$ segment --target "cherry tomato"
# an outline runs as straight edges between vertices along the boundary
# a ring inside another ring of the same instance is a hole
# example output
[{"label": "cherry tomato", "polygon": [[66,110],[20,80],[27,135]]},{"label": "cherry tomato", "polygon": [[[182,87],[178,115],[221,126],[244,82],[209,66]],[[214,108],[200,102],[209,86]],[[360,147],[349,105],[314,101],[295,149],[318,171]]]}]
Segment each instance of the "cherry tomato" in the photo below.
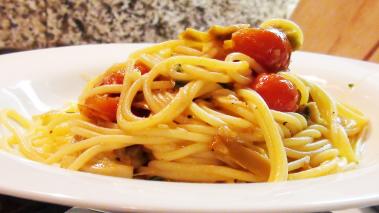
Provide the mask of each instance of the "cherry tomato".
[{"label": "cherry tomato", "polygon": [[[119,97],[112,97],[108,95],[96,95],[86,99],[84,105],[79,105],[80,112],[89,118],[95,120],[114,122],[116,121],[116,116],[119,99]],[[105,85],[118,84],[122,84],[124,79],[125,71],[121,69],[114,72],[107,76],[101,81],[100,86]],[[150,71],[150,68],[148,67],[140,61],[136,61],[135,68],[139,70],[143,74],[144,74]]]},{"label": "cherry tomato", "polygon": [[233,51],[240,52],[245,54],[253,58],[269,72],[277,72],[288,68],[291,52],[291,46],[285,34],[275,29],[245,28],[247,29],[241,29],[236,32],[232,34],[232,40],[234,44]]},{"label": "cherry tomato", "polygon": [[150,68],[146,65],[140,61],[136,61],[135,66],[136,69],[137,67],[138,71],[139,69],[142,75],[150,71]]},{"label": "cherry tomato", "polygon": [[[112,73],[104,78],[100,84],[100,86],[105,85],[118,84],[122,84],[123,82],[124,77],[125,73],[124,70],[119,70],[117,71]],[[144,74],[150,71],[150,68],[140,61],[137,61],[135,64],[135,68],[139,70],[140,70],[141,74]]]},{"label": "cherry tomato", "polygon": [[298,109],[298,105],[299,95],[297,90],[295,86],[291,82],[277,74],[260,74],[254,81],[251,87],[259,94],[260,94],[267,104],[270,109],[276,110],[284,112],[293,112]]},{"label": "cherry tomato", "polygon": [[[112,122],[116,121],[116,115],[119,99],[119,97],[111,97],[107,95],[96,95],[94,96],[88,97],[85,101],[84,105],[79,105],[79,109],[82,114],[91,119],[97,121],[105,121]],[[109,75],[104,77],[99,86],[105,85],[118,84],[122,84],[124,77],[124,70],[119,70],[114,72]]]},{"label": "cherry tomato", "polygon": [[119,70],[119,71],[114,72],[109,75],[105,77],[104,78],[100,84],[101,86],[104,85],[118,84],[122,84],[123,82],[124,77],[125,73],[123,70]]},{"label": "cherry tomato", "polygon": [[116,117],[117,109],[119,101],[119,97],[112,97],[105,95],[97,95],[87,98],[84,104],[79,106],[80,112],[89,118],[98,121],[103,121],[114,122],[116,121]]}]

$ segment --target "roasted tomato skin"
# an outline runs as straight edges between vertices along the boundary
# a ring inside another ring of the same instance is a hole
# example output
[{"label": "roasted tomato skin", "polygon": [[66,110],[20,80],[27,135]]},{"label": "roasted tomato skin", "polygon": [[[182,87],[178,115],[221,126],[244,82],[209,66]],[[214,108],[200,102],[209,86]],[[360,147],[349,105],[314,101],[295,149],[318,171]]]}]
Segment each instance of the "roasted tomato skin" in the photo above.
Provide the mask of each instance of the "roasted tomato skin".
[{"label": "roasted tomato skin", "polygon": [[[105,76],[99,85],[101,86],[106,85],[119,84],[123,84],[124,77],[125,73],[125,71],[121,69],[121,70],[116,71],[111,73],[107,76]],[[140,61],[139,60],[135,63],[134,67],[140,71],[142,75],[143,74],[148,73],[150,70],[150,68],[146,65]]]},{"label": "roasted tomato skin", "polygon": [[278,30],[274,29],[247,28],[239,30],[232,35],[233,47],[233,51],[243,53],[251,57],[256,60],[259,64],[265,68],[267,72],[276,72],[288,69],[292,49],[289,41],[284,33]]},{"label": "roasted tomato skin", "polygon": [[111,97],[107,95],[96,95],[86,99],[84,105],[79,105],[80,112],[89,118],[96,121],[100,121],[115,122],[116,120],[117,109],[119,101],[119,97]]},{"label": "roasted tomato skin", "polygon": [[[119,100],[119,96],[112,96],[109,94],[102,95],[97,95],[89,97],[85,100],[84,104],[78,106],[81,113],[92,120],[97,121],[115,122],[117,120],[116,115],[117,117],[117,111]],[[125,74],[124,70],[120,68],[119,70],[115,71],[104,77],[98,85],[99,86],[117,84],[123,84]],[[150,71],[150,68],[144,64],[140,61],[136,61],[135,68],[139,70],[143,74],[144,74]]]},{"label": "roasted tomato skin", "polygon": [[255,90],[265,101],[269,107],[271,109],[283,112],[295,112],[298,108],[299,93],[296,88],[291,82],[277,74],[259,74],[250,87]]},{"label": "roasted tomato skin", "polygon": [[125,74],[123,70],[119,70],[119,71],[114,72],[109,75],[105,77],[104,78],[100,84],[100,86],[104,85],[121,84],[123,83],[124,76]]},{"label": "roasted tomato skin", "polygon": [[140,60],[136,61],[135,66],[136,69],[140,70],[140,71],[142,75],[149,72],[150,70],[150,68],[146,65],[140,61],[138,61]]}]

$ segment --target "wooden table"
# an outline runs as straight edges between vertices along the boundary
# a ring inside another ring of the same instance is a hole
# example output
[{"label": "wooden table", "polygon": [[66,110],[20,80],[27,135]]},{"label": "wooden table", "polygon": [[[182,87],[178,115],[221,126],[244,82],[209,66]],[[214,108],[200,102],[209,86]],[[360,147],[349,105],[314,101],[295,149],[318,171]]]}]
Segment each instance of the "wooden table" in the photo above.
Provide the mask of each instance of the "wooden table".
[{"label": "wooden table", "polygon": [[291,19],[298,23],[303,30],[304,34],[304,45],[302,50],[307,51],[316,52],[353,58],[379,63],[379,0],[301,0],[291,17]]}]

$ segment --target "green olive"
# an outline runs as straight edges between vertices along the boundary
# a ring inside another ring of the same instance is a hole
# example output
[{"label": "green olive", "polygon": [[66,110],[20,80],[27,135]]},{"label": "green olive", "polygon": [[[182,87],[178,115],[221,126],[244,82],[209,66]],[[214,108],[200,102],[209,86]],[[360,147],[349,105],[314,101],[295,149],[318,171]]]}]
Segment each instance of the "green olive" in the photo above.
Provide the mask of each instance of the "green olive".
[{"label": "green olive", "polygon": [[275,28],[285,33],[288,39],[291,44],[293,50],[297,50],[300,49],[303,44],[303,33],[299,26],[295,23],[289,20],[285,19],[271,19],[262,23],[259,27],[265,29],[271,28]]}]

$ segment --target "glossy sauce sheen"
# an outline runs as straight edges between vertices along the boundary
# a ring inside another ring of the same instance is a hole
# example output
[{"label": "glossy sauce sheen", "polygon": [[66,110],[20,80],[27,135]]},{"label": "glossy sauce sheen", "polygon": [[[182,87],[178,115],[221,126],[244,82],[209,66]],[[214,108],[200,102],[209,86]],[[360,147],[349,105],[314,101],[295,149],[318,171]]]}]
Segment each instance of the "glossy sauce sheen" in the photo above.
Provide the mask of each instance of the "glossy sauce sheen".
[{"label": "glossy sauce sheen", "polygon": [[295,86],[289,81],[277,74],[260,74],[254,81],[252,87],[259,94],[260,94],[270,108],[276,110],[284,112],[293,112],[298,109],[298,105],[299,95],[297,90]]},{"label": "glossy sauce sheen", "polygon": [[268,30],[256,28],[248,28],[239,30],[233,34],[232,39],[234,43],[233,51],[240,52],[245,54],[253,58],[260,64],[269,72],[276,72],[287,69],[289,64],[289,60],[291,55],[291,47],[289,42],[285,34],[275,29],[270,29]]}]

